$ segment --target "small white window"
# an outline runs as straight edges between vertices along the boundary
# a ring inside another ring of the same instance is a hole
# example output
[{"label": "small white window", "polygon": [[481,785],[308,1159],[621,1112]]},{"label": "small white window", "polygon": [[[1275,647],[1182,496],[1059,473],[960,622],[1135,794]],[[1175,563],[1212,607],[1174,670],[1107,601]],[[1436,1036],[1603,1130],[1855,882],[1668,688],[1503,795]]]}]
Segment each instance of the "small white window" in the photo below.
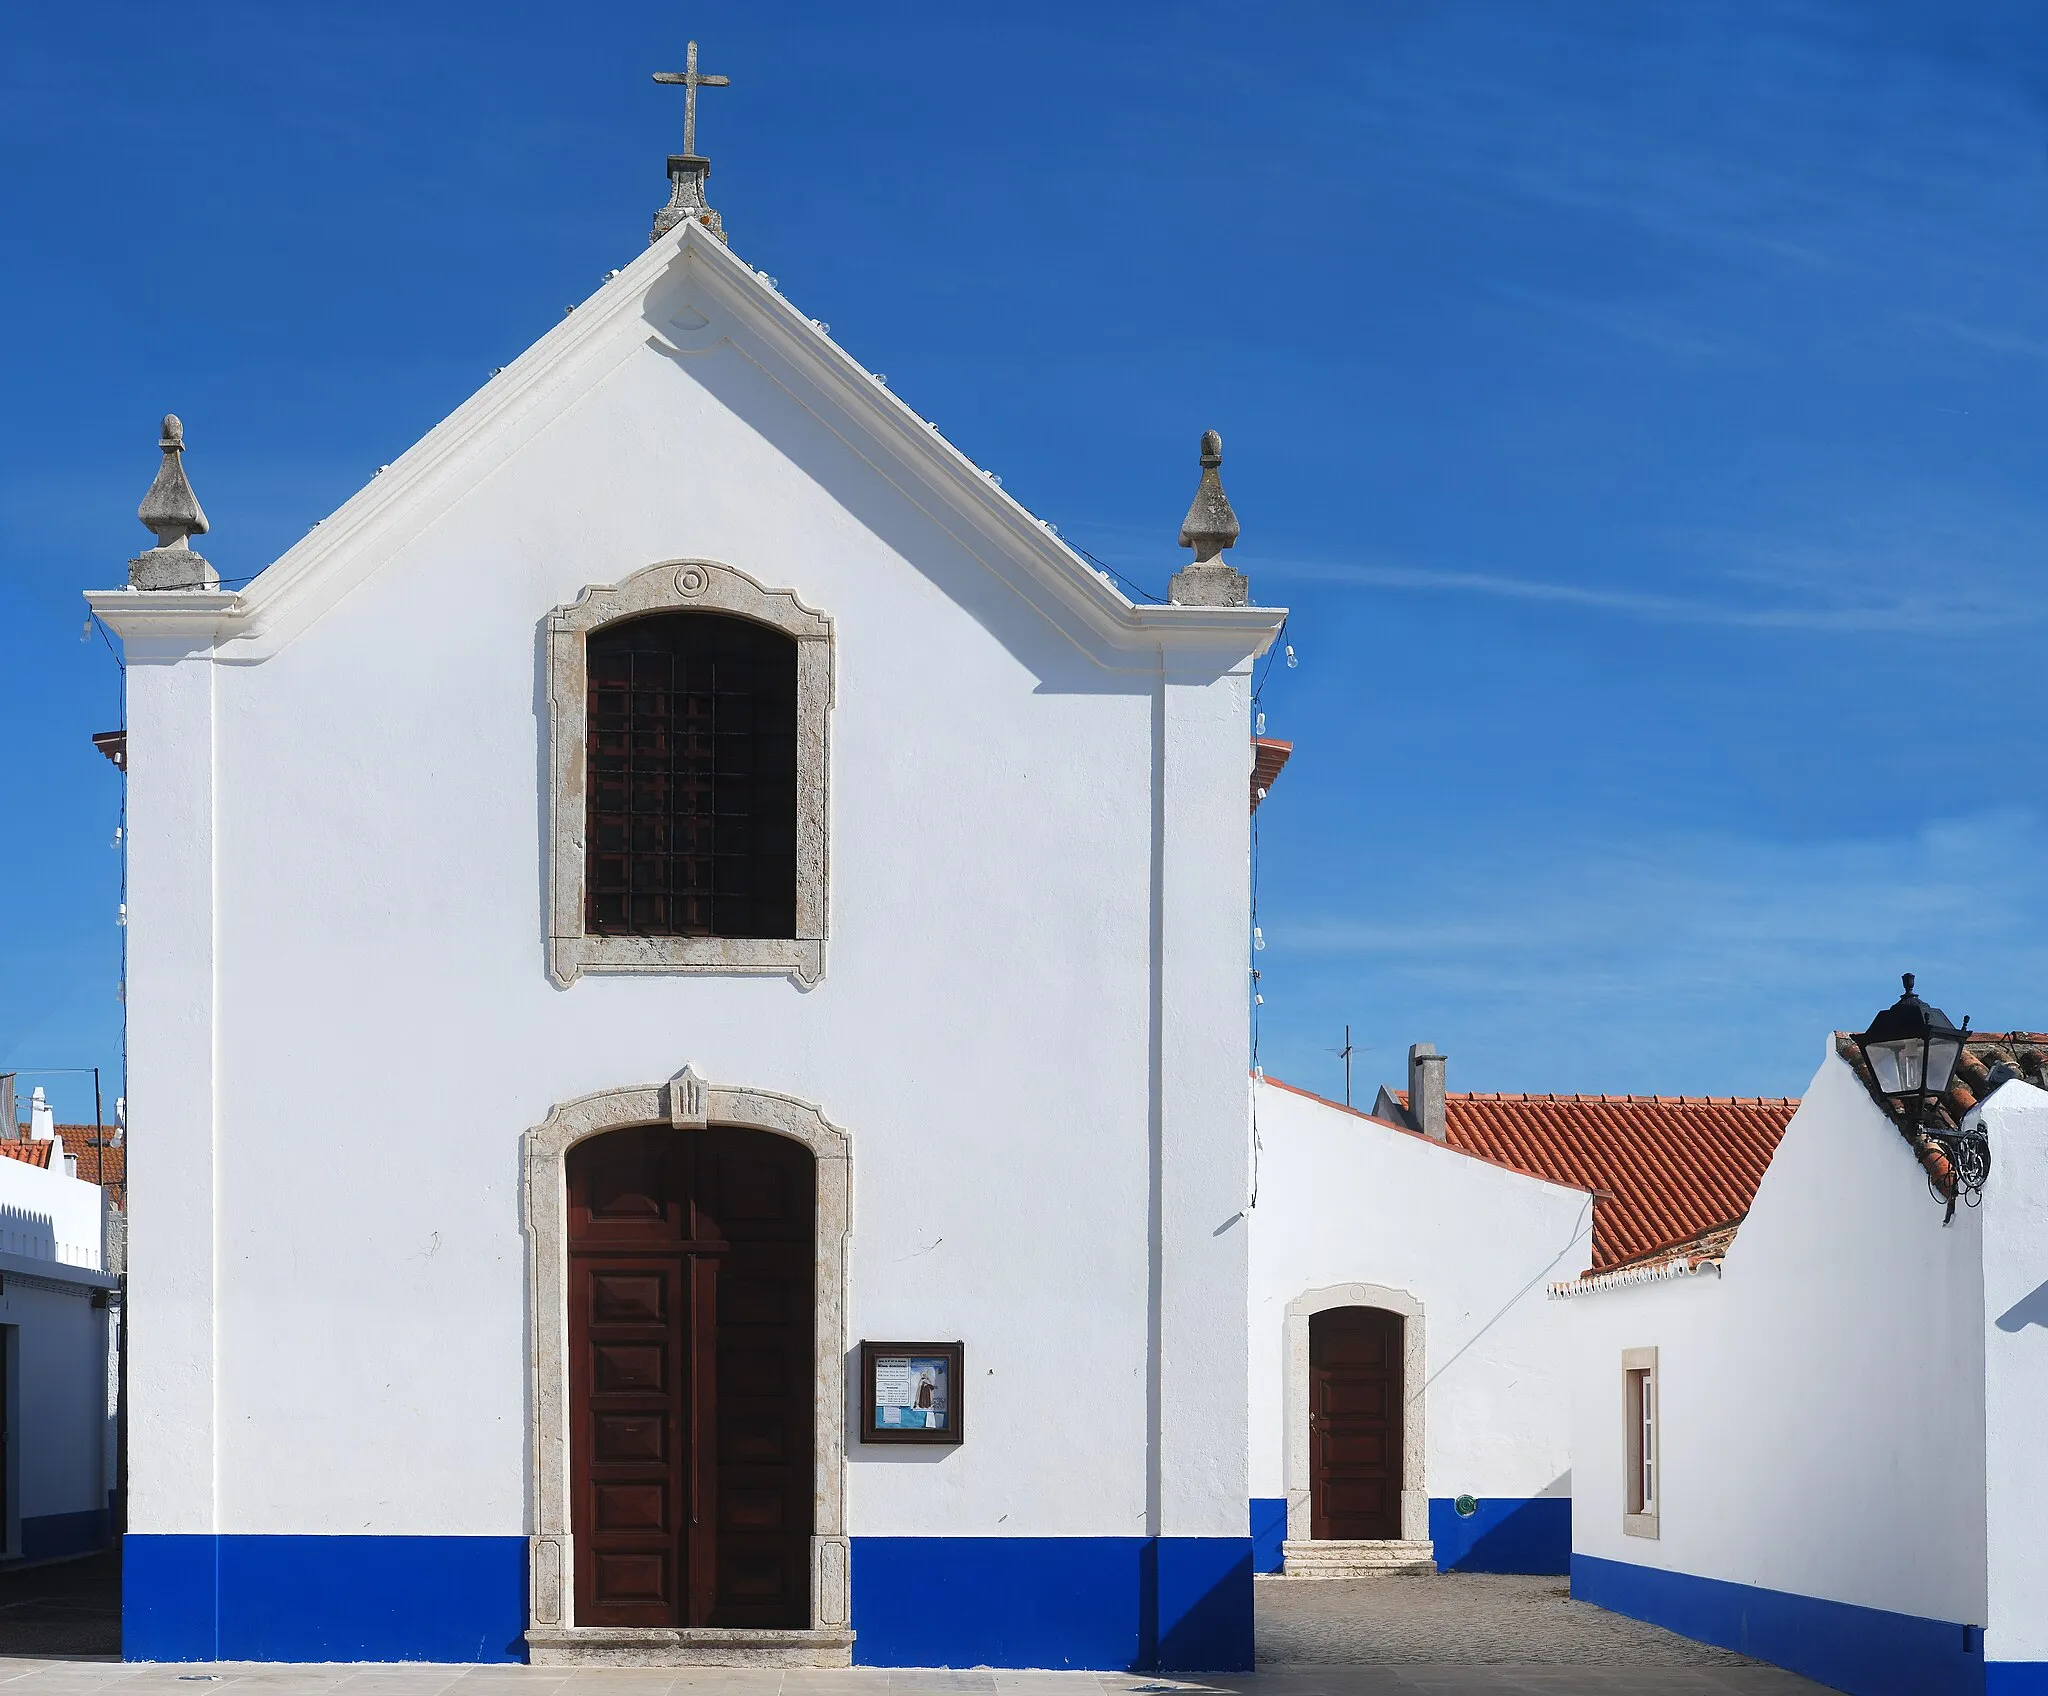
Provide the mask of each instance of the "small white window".
[{"label": "small white window", "polygon": [[1659,1386],[1656,1348],[1635,1348],[1623,1352],[1625,1456],[1624,1505],[1624,1533],[1649,1538],[1658,1537],[1661,1452],[1659,1433]]}]

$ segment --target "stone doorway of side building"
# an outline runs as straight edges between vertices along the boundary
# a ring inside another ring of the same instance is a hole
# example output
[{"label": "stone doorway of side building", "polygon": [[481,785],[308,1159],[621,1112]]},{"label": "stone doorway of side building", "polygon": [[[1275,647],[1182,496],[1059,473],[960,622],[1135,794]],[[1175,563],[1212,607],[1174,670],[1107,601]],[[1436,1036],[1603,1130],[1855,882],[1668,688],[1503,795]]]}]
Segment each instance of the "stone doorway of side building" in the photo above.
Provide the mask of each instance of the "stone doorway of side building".
[{"label": "stone doorway of side building", "polygon": [[1572,1599],[1563,1576],[1446,1573],[1310,1581],[1273,1575],[1255,1581],[1256,1651],[1259,1683],[1294,1694],[1323,1689],[1340,1696],[1428,1690],[1436,1696],[1491,1696],[1528,1691],[1680,1696],[1820,1696],[1823,1687],[1771,1666]]},{"label": "stone doorway of side building", "polygon": [[1289,1576],[1327,1578],[1429,1573],[1435,1570],[1422,1487],[1424,1343],[1422,1305],[1408,1293],[1354,1284],[1310,1293],[1290,1309],[1290,1418],[1304,1427],[1305,1450],[1290,1468],[1287,1539],[1283,1546],[1284,1569]]}]

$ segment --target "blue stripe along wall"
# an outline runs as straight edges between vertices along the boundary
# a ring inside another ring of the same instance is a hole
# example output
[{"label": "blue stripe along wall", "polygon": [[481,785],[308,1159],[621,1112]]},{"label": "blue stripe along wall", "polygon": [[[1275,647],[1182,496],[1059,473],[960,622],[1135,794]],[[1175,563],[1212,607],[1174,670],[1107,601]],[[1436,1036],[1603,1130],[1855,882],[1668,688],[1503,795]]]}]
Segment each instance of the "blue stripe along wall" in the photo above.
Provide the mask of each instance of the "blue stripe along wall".
[{"label": "blue stripe along wall", "polygon": [[[1472,1516],[1458,1515],[1453,1498],[1432,1498],[1429,1502],[1429,1532],[1439,1570],[1565,1575],[1571,1563],[1571,1502],[1569,1497],[1480,1498]],[[1265,1574],[1283,1570],[1282,1545],[1286,1535],[1286,1504],[1283,1498],[1256,1498],[1249,1503],[1254,1570]]]},{"label": "blue stripe along wall", "polygon": [[1855,1696],[2015,1696],[2048,1689],[2048,1679],[2035,1684],[2008,1677],[2035,1673],[2037,1668],[1984,1664],[1982,1630],[1973,1625],[1934,1620],[1574,1553],[1570,1568],[1575,1598],[1768,1661]]},{"label": "blue stripe along wall", "polygon": [[[1101,1670],[1242,1671],[1252,1667],[1252,1563],[1250,1538],[855,1538],[852,1563],[855,1659],[864,1665],[1066,1667]],[[126,1659],[147,1661],[516,1661],[524,1658],[526,1540],[522,1537],[174,1536],[131,1533],[124,1541],[123,1640]]]}]

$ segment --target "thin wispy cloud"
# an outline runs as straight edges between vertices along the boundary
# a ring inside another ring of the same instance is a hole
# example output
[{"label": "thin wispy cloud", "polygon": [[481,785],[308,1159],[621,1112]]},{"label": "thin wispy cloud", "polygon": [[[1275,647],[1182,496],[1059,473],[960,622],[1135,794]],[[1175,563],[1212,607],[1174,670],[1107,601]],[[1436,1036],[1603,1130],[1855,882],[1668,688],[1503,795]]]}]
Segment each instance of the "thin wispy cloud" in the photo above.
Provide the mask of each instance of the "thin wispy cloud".
[{"label": "thin wispy cloud", "polygon": [[[1953,616],[1960,610],[1953,595],[1883,593],[1880,597],[1852,603],[1764,606],[1546,581],[1495,573],[1425,568],[1393,564],[1261,559],[1260,568],[1274,576],[1379,589],[1558,604],[1630,616],[1665,624],[1847,633],[1906,634],[1925,631],[1933,621]],[[2010,622],[2038,623],[2041,611],[2025,606],[2015,609],[2000,607],[2000,616]]]}]

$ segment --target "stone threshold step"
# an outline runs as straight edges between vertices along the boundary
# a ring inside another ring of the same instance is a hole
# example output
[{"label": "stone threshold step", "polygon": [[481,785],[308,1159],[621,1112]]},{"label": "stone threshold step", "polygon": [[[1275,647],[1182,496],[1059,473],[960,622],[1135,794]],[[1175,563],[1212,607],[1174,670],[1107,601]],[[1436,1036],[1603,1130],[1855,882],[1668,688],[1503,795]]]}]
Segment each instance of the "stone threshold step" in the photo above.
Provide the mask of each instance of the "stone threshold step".
[{"label": "stone threshold step", "polygon": [[1282,1546],[1283,1572],[1288,1577],[1315,1578],[1337,1578],[1435,1573],[1433,1542],[1426,1540],[1339,1540],[1285,1541]]},{"label": "stone threshold step", "polygon": [[847,1628],[764,1630],[721,1628],[534,1627],[525,1632],[531,1665],[545,1666],[848,1668],[855,1633]]}]

